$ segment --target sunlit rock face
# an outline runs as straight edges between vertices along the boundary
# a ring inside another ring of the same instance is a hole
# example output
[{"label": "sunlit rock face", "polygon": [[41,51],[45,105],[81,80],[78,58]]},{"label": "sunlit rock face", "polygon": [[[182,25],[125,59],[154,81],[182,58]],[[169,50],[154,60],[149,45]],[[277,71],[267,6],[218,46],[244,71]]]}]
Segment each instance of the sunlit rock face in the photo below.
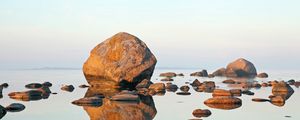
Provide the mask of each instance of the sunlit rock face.
[{"label": "sunlit rock face", "polygon": [[134,86],[144,79],[150,79],[152,75],[157,61],[155,57],[145,43],[138,38],[128,33],[120,32],[96,46],[90,53],[89,57],[83,66],[83,72],[89,84],[95,84],[103,82],[108,85],[130,85]]},{"label": "sunlit rock face", "polygon": [[242,58],[240,58],[232,62],[227,65],[225,73],[227,77],[255,77],[257,74],[255,66],[250,62]]},{"label": "sunlit rock face", "polygon": [[107,95],[105,96],[107,97],[102,100],[102,104],[100,107],[86,106],[83,107],[84,109],[88,114],[90,118],[90,120],[152,120],[155,116],[157,112],[155,107],[154,102],[151,96],[145,96],[139,95],[139,101],[113,101],[109,99],[110,95],[115,94],[119,91],[114,91],[115,93],[107,91],[108,90],[101,90],[101,88],[89,88],[87,92],[85,96],[85,97],[89,97],[101,94]]}]

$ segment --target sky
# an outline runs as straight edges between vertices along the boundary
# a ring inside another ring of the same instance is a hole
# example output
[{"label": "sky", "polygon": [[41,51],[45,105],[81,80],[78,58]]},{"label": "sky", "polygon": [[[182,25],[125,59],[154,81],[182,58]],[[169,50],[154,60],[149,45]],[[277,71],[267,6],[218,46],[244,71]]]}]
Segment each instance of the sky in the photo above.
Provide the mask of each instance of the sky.
[{"label": "sky", "polygon": [[300,70],[300,13],[300,0],[181,0],[77,0],[0,0],[0,69],[24,69],[48,67],[81,68],[84,62],[88,57],[91,49],[101,42],[119,32],[127,32],[138,37],[146,43],[158,60],[157,67],[178,68],[203,68],[211,70],[226,66],[226,64],[238,58],[243,57],[254,63],[258,70],[279,69],[291,69]]}]

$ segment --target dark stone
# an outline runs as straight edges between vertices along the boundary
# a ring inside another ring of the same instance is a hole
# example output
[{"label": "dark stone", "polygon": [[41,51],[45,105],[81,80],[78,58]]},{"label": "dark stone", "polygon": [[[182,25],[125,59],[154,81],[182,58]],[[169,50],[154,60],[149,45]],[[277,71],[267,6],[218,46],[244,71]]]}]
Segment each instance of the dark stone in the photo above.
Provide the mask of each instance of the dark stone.
[{"label": "dark stone", "polygon": [[185,86],[182,86],[181,85],[180,90],[184,92],[188,92],[190,88],[188,87],[190,86],[183,85]]},{"label": "dark stone", "polygon": [[11,104],[5,108],[7,110],[5,111],[12,112],[19,112],[24,110],[25,108],[26,107],[22,104],[18,103],[13,103]]},{"label": "dark stone", "polygon": [[73,92],[74,88],[75,89],[73,85],[65,85],[61,87],[61,90],[71,92]]},{"label": "dark stone", "polygon": [[24,86],[27,88],[32,89],[41,88],[43,85],[39,83],[31,83]]}]

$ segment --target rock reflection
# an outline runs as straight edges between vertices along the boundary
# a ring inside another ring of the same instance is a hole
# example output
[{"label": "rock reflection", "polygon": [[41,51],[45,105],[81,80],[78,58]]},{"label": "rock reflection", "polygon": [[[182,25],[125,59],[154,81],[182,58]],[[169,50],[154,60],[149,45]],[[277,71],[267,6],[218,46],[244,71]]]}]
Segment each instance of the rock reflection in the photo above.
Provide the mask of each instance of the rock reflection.
[{"label": "rock reflection", "polygon": [[138,101],[113,101],[109,99],[111,96],[116,94],[120,91],[117,89],[112,89],[100,87],[90,87],[86,93],[84,97],[86,98],[91,97],[98,95],[103,95],[106,97],[102,99],[102,104],[100,107],[94,106],[83,106],[84,109],[88,114],[91,120],[151,120],[155,117],[156,113],[157,112],[155,107],[154,102],[151,96],[148,96],[138,95],[140,100]]},{"label": "rock reflection", "polygon": [[6,114],[7,113],[4,107],[0,105],[0,119],[2,119]]}]

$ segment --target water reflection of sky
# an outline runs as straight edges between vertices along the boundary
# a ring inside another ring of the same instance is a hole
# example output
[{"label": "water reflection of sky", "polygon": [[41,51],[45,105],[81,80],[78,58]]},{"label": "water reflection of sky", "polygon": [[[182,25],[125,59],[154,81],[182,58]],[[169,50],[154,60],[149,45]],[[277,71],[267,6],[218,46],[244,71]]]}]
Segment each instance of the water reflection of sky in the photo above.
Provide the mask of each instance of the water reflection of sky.
[{"label": "water reflection of sky", "polygon": [[[89,119],[88,113],[81,107],[71,104],[71,102],[85,96],[87,89],[82,89],[77,87],[78,85],[86,83],[81,70],[26,70],[24,71],[1,71],[1,82],[7,82],[10,86],[2,91],[4,98],[0,99],[1,105],[6,106],[11,103],[18,102],[23,104],[26,106],[26,110],[16,113],[7,113],[3,120],[19,119],[28,120],[40,119],[42,118],[46,120],[59,119],[71,119],[76,120]],[[289,119],[299,119],[300,117],[298,114],[297,109],[299,105],[297,105],[300,99],[299,95],[300,89],[292,86],[295,92],[287,101],[285,105],[281,107],[275,106],[268,102],[259,103],[250,101],[253,98],[267,98],[271,93],[271,88],[251,89],[256,94],[253,96],[243,95],[241,98],[243,102],[242,106],[236,109],[230,110],[223,110],[210,108],[203,103],[207,99],[211,97],[210,93],[196,92],[192,89],[189,91],[193,94],[189,96],[179,96],[172,92],[168,92],[163,96],[153,96],[155,107],[157,111],[154,119],[157,120],[172,119],[181,120],[194,118],[192,114],[193,110],[198,109],[211,109],[212,115],[203,119],[220,120],[232,119],[237,120],[241,119],[245,120],[260,119],[272,119],[276,120]],[[48,81],[53,82],[53,86],[49,89],[53,92],[59,93],[55,95],[51,94],[48,99],[43,99],[36,101],[28,102],[18,101],[11,99],[7,96],[8,93],[14,91],[21,91],[28,90],[23,86],[32,82],[43,82]],[[159,73],[168,71],[181,72],[185,74],[185,77],[176,77],[174,83],[180,87],[182,85],[187,81],[191,82],[196,78],[189,77],[188,74],[195,71],[186,69],[181,70],[179,69],[174,70],[170,69],[157,69],[151,79],[155,82],[159,82],[158,77]],[[269,71],[270,78],[266,79],[258,79],[263,81],[277,79],[289,79],[293,78],[296,80],[300,80],[299,72],[295,71],[291,72],[284,72]],[[229,89],[226,85],[220,83],[224,78],[198,78],[200,81],[209,80],[215,81],[221,88]],[[72,84],[77,88],[72,92],[61,91],[60,88],[62,84]],[[291,116],[291,118],[285,118],[285,116]]]}]

